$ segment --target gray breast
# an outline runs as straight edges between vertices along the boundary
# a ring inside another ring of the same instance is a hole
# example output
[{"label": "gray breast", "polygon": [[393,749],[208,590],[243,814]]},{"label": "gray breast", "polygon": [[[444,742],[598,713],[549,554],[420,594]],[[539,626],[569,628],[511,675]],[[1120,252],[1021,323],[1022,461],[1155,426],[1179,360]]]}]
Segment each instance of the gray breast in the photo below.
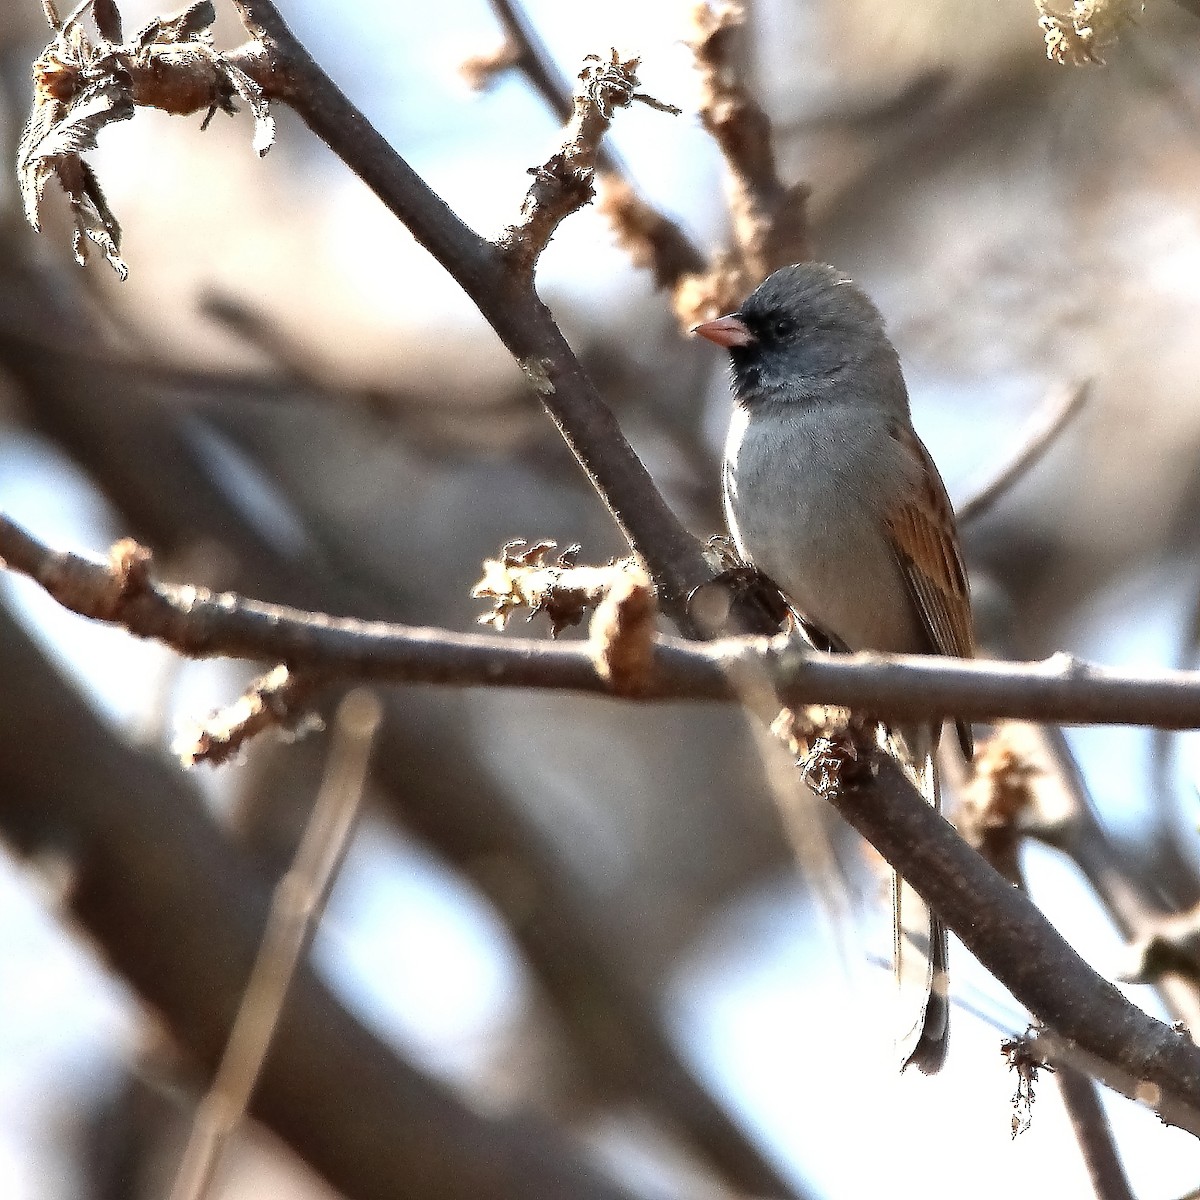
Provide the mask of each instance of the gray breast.
[{"label": "gray breast", "polygon": [[792,405],[774,405],[751,412],[736,405],[725,452],[724,492],[727,521],[740,554],[775,580],[800,613],[853,648],[920,653],[927,644],[881,517],[891,501],[912,486],[883,422],[866,422],[881,429],[874,444],[864,440],[863,411],[821,406],[819,413]]}]

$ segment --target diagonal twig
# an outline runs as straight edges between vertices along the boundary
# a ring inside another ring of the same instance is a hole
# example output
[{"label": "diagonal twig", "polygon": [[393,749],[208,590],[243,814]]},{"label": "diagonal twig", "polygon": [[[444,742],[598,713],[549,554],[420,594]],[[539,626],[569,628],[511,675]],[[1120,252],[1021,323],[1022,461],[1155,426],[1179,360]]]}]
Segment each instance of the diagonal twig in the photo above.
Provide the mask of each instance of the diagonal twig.
[{"label": "diagonal twig", "polygon": [[381,718],[381,705],[368,691],[356,691],[347,696],[339,706],[324,780],[292,865],[275,889],[263,938],[217,1073],[198,1109],[171,1193],[171,1200],[202,1200],[209,1192],[226,1143],[246,1113],[277,1026],[296,969],[308,947],[349,844],[363,794],[370,752]]},{"label": "diagonal twig", "polygon": [[1021,445],[986,481],[976,487],[968,497],[956,507],[956,519],[963,526],[984,514],[1035,466],[1084,407],[1090,391],[1090,382],[1083,381],[1058,390],[1050,396],[1031,421]]},{"label": "diagonal twig", "polygon": [[[678,224],[645,200],[636,190],[629,167],[607,140],[597,149],[596,168],[599,187],[598,209],[609,219],[618,240],[637,266],[651,269],[658,288],[674,289],[685,277],[702,272],[707,266],[705,256]],[[474,57],[462,66],[476,87],[483,86],[500,70],[517,69],[562,123],[570,121],[572,110],[571,86],[555,63],[517,0],[491,0],[491,6],[504,34],[504,44],[494,55]]]}]

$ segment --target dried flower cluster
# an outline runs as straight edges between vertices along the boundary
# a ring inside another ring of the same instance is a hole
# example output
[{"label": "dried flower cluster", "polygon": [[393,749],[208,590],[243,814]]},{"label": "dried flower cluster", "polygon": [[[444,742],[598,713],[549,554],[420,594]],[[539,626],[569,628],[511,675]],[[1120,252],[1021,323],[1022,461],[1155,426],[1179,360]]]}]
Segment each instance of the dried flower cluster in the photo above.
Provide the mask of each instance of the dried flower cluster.
[{"label": "dried flower cluster", "polygon": [[1144,0],[1074,0],[1069,12],[1058,11],[1050,5],[1049,0],[1036,0],[1039,15],[1039,24],[1044,33],[1048,58],[1065,65],[1104,64],[1103,51],[1115,43],[1121,31],[1127,26],[1134,23],[1144,10]]}]

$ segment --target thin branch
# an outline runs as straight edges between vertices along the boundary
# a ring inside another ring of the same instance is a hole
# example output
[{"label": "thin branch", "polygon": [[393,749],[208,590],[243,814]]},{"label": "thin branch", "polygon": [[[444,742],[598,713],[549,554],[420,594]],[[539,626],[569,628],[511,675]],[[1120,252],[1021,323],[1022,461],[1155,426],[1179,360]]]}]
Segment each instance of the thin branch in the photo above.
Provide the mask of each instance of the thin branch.
[{"label": "thin branch", "polygon": [[962,526],[983,515],[1036,465],[1085,405],[1090,389],[1090,381],[1083,381],[1052,393],[1037,413],[1026,432],[1025,438],[1018,450],[966,499],[956,507],[957,522]]},{"label": "thin branch", "polygon": [[[486,87],[497,72],[513,68],[519,70],[559,121],[565,125],[570,119],[573,107],[571,85],[560,71],[519,4],[506,0],[490,0],[492,11],[501,27],[504,39],[504,51],[493,56],[496,64],[489,70],[477,60],[468,60],[467,70],[469,79],[478,88]],[[610,146],[601,148],[598,164],[606,169],[621,171]]]},{"label": "thin branch", "polygon": [[[977,755],[975,776],[966,787],[961,808],[970,815],[966,832],[962,818],[957,822],[960,831],[1002,875],[1023,892],[1029,893],[1019,853],[1027,816],[1036,804],[1035,781],[1040,772],[1005,736],[1016,727],[1005,724]],[[1060,1063],[1054,1075],[1097,1200],[1134,1200],[1097,1088],[1093,1080],[1070,1063]],[[1017,1092],[1032,1104],[1032,1087]],[[1014,1116],[1014,1135],[1021,1129],[1020,1114]]]},{"label": "thin branch", "polygon": [[371,747],[382,717],[380,703],[366,691],[350,693],[339,705],[325,778],[291,867],[275,889],[259,950],[213,1084],[198,1108],[171,1194],[172,1200],[201,1200],[208,1195],[227,1141],[243,1119],[260,1076],[296,970],[312,938],[348,846],[363,795]]},{"label": "thin branch", "polygon": [[518,272],[531,274],[538,258],[562,220],[594,198],[593,177],[601,140],[617,110],[639,100],[677,114],[678,110],[637,93],[639,59],[621,60],[614,49],[607,60],[590,55],[579,77],[581,86],[575,93],[572,116],[565,129],[562,146],[546,163],[532,172],[534,180],[522,206],[520,220],[504,231],[496,244],[507,261],[513,264]]},{"label": "thin branch", "polygon": [[1165,1121],[1200,1136],[1200,1049],[1183,1033],[1145,1014],[1083,960],[1033,904],[959,838],[953,827],[929,806],[911,804],[911,786],[901,766],[891,757],[872,753],[870,731],[851,724],[849,743],[839,740],[806,766],[809,782],[909,881],[968,948],[1054,1036],[1100,1062],[1099,1079],[1156,1109]]},{"label": "thin branch", "polygon": [[[598,207],[612,225],[618,241],[637,266],[652,270],[658,288],[674,289],[684,277],[704,271],[707,264],[704,256],[679,225],[642,198],[634,187],[630,170],[608,141],[600,145],[595,162],[600,188]],[[573,111],[571,87],[554,62],[520,5],[513,0],[491,0],[491,6],[504,34],[504,45],[494,55],[472,58],[462,68],[476,87],[483,86],[500,70],[518,69],[551,111],[566,125]]]},{"label": "thin branch", "polygon": [[[109,565],[47,548],[7,518],[0,516],[0,558],[11,569],[30,576],[66,608],[161,642],[190,657],[223,656],[288,664],[289,668],[352,679],[468,686],[509,686],[621,695],[596,666],[593,648],[581,643],[558,644],[335,617],[152,580],[148,552],[128,541],[116,543]],[[837,704],[887,720],[959,717],[983,722],[1011,718],[1071,724],[1113,724],[1200,728],[1200,671],[1165,671],[1143,675],[1108,670],[1062,655],[1031,663],[874,654],[832,655],[811,652],[790,639],[731,638],[700,644],[662,636],[654,642],[648,672],[634,695],[645,700],[732,700],[741,694],[729,674],[753,667],[786,704]]]},{"label": "thin branch", "polygon": [[1090,1077],[1068,1063],[1057,1067],[1055,1078],[1063,1100],[1094,1191],[1098,1200],[1136,1200],[1116,1147],[1108,1120],[1095,1084]]}]

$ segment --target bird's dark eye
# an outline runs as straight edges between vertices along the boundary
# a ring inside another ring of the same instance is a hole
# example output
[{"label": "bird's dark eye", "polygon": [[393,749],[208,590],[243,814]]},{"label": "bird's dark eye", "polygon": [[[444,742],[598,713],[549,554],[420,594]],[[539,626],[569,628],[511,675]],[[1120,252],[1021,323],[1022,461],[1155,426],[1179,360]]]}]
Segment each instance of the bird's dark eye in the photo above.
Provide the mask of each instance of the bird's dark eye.
[{"label": "bird's dark eye", "polygon": [[797,322],[792,318],[786,316],[775,318],[770,325],[771,332],[775,338],[782,339],[790,336],[797,330]]}]

